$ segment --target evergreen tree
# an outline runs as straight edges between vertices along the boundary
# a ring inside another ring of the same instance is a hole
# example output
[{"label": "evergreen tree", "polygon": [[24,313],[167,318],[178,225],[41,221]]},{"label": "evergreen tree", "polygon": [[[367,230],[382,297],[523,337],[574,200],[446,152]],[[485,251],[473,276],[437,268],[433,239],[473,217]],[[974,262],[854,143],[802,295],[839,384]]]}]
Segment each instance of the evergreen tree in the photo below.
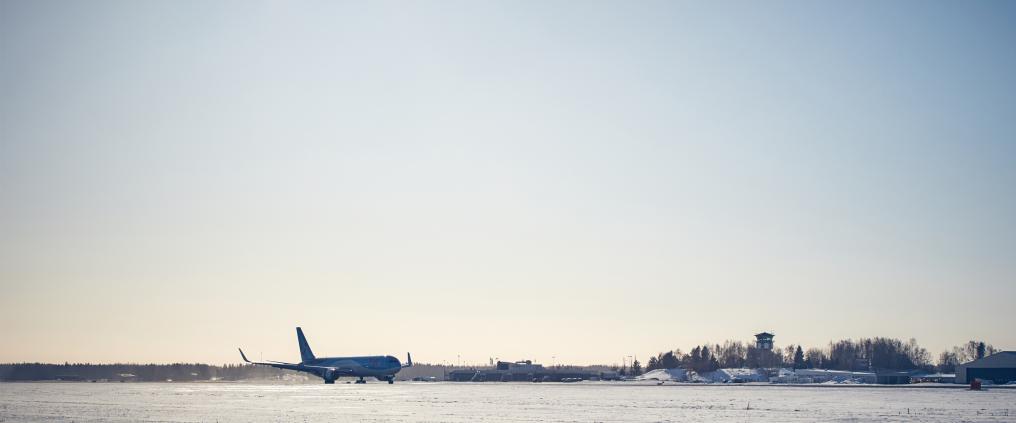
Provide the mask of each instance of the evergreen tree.
[{"label": "evergreen tree", "polygon": [[667,369],[671,369],[675,368],[680,367],[680,360],[678,357],[679,353],[679,349],[677,355],[674,351],[664,353],[659,360],[658,363],[659,368]]},{"label": "evergreen tree", "polygon": [[805,367],[804,353],[800,345],[798,345],[794,353],[793,358],[793,369],[801,369]]},{"label": "evergreen tree", "polygon": [[692,370],[697,370],[697,369],[701,362],[701,348],[697,345],[691,352],[689,358],[689,362],[687,367]]},{"label": "evergreen tree", "polygon": [[709,371],[714,371],[719,369],[720,368],[720,364],[717,359],[715,355],[712,355],[708,364],[709,366]]},{"label": "evergreen tree", "polygon": [[650,371],[659,368],[659,359],[656,357],[650,357],[650,358],[647,363],[646,371]]}]

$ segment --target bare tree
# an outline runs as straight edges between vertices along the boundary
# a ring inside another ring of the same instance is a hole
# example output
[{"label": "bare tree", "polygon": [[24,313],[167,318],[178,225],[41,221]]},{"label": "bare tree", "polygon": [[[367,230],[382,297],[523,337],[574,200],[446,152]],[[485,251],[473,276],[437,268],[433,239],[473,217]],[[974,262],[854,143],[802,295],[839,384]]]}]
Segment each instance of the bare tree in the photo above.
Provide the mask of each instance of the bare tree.
[{"label": "bare tree", "polygon": [[944,373],[954,373],[956,365],[960,364],[960,363],[955,352],[947,351],[943,351],[939,356],[937,367],[938,371]]}]

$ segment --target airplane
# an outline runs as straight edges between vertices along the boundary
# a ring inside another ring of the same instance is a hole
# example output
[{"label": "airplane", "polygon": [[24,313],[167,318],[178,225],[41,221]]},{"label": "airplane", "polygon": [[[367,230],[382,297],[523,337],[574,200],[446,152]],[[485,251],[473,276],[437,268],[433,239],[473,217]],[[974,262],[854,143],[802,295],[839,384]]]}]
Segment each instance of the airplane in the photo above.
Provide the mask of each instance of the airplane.
[{"label": "airplane", "polygon": [[243,360],[248,363],[310,373],[322,378],[325,384],[334,384],[339,377],[358,377],[357,384],[366,383],[364,377],[374,377],[378,380],[385,380],[390,384],[394,384],[394,375],[403,368],[412,366],[411,354],[407,353],[407,364],[402,365],[398,359],[392,356],[333,357],[316,358],[311,350],[301,328],[297,326],[296,331],[301,357],[301,363],[289,363],[273,361],[253,362],[246,357],[242,349],[238,349]]}]

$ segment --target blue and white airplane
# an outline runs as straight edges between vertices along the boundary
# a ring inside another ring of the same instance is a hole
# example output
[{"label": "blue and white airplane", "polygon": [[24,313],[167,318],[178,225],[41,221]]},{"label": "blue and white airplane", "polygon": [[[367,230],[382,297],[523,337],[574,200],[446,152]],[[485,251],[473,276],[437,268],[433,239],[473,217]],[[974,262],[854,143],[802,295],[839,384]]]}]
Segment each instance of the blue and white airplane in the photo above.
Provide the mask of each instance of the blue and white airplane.
[{"label": "blue and white airplane", "polygon": [[411,354],[407,353],[407,364],[402,365],[398,359],[392,356],[333,357],[316,358],[310,348],[301,328],[297,326],[296,330],[301,356],[301,363],[288,363],[272,361],[260,362],[251,362],[239,348],[242,359],[246,362],[253,364],[311,373],[323,379],[326,384],[332,384],[340,377],[358,377],[357,383],[366,383],[363,377],[374,377],[379,380],[386,380],[390,384],[394,383],[394,376],[403,368],[412,366]]}]

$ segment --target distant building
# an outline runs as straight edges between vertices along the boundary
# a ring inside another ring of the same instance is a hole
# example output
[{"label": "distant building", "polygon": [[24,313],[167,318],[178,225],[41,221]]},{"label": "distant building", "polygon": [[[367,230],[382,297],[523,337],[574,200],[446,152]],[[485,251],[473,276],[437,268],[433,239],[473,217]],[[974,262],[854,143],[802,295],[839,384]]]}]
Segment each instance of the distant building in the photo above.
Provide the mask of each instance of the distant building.
[{"label": "distant building", "polygon": [[603,375],[602,373],[583,370],[554,368],[549,370],[542,365],[534,363],[530,360],[513,362],[497,361],[495,367],[464,369],[456,369],[447,373],[446,380],[461,382],[537,382],[550,381],[559,382],[566,379],[573,381],[607,377],[612,378],[617,378],[616,373]]},{"label": "distant building", "polygon": [[918,373],[911,376],[911,383],[955,383],[955,374],[929,373]]},{"label": "distant building", "polygon": [[835,370],[815,369],[796,369],[794,372],[799,382],[804,383],[812,382],[813,383],[820,383],[829,381],[842,382],[850,381],[862,383],[877,383],[877,375],[873,372],[859,372]]},{"label": "distant building", "polygon": [[901,371],[885,370],[876,372],[876,383],[881,384],[910,384],[912,376],[917,373],[909,371]]},{"label": "distant building", "polygon": [[762,332],[755,335],[756,339],[756,349],[771,351],[773,348],[773,342],[774,334],[766,332]]},{"label": "distant building", "polygon": [[617,371],[601,371],[599,374],[599,378],[606,381],[617,380],[622,379]]},{"label": "distant building", "polygon": [[526,360],[522,361],[512,362],[497,361],[496,370],[501,371],[506,371],[512,374],[530,374],[544,372],[544,367],[540,364],[535,364],[530,360]]},{"label": "distant building", "polygon": [[1016,351],[1003,351],[977,360],[956,366],[955,373],[955,383],[968,384],[975,379],[979,379],[983,381],[989,381],[996,384],[1001,384],[1016,381]]},{"label": "distant building", "polygon": [[446,376],[446,380],[452,381],[463,382],[476,380],[481,373],[476,369],[456,369],[448,372]]}]

